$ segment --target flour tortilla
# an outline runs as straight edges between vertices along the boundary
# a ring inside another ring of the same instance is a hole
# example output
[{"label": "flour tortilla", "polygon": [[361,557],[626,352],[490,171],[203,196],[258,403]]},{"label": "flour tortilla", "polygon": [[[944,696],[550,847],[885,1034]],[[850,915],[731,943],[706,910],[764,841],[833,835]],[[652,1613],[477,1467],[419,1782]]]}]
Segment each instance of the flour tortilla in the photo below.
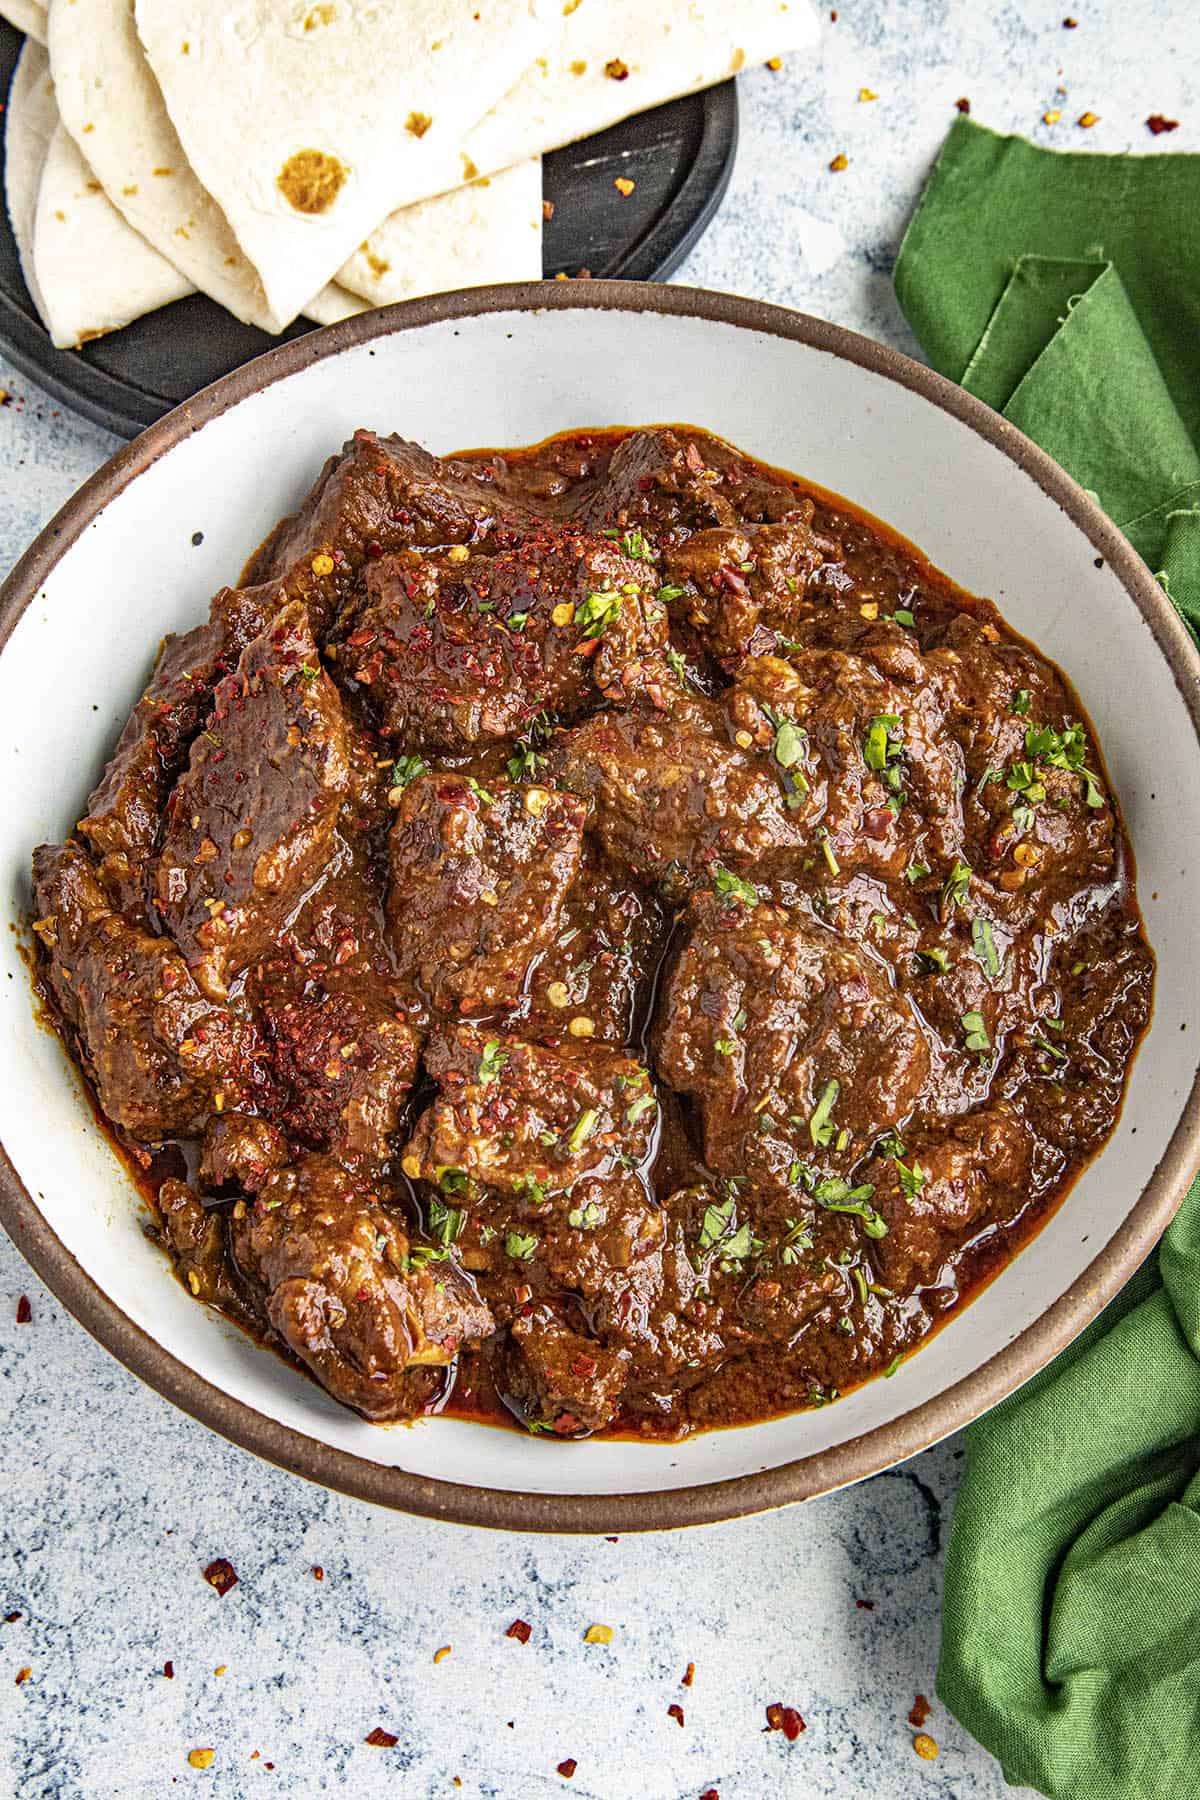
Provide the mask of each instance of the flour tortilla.
[{"label": "flour tortilla", "polygon": [[[435,172],[422,171],[428,195],[601,131],[631,115],[724,80],[741,69],[815,44],[820,30],[810,0],[576,0],[564,0],[555,42],[528,67],[518,82],[440,163]],[[406,204],[424,196],[410,190],[397,197]]]},{"label": "flour tortilla", "polygon": [[45,322],[56,348],[74,348],[192,292],[192,286],[180,272],[132,229],[110,202],[60,121],[51,139],[41,174],[34,231],[34,263]]},{"label": "flour tortilla", "polygon": [[38,289],[33,257],[34,227],[40,178],[48,147],[58,122],[47,53],[36,41],[27,40],[18,57],[10,86],[5,115],[5,198],[24,279],[38,312],[45,322],[45,309]]},{"label": "flour tortilla", "polygon": [[442,185],[431,176],[464,134],[512,85],[550,40],[562,0],[409,0],[402,6],[342,0],[136,0],[136,21],[146,55],[193,170],[221,209],[262,281],[271,310],[281,323],[294,315],[401,202],[425,198]]},{"label": "flour tortilla", "polygon": [[394,212],[339,272],[339,282],[375,305],[390,304],[430,293],[497,282],[540,279],[542,274],[542,159],[532,158],[494,175]]},{"label": "flour tortilla", "polygon": [[51,0],[49,45],[52,71],[62,120],[111,200],[132,227],[181,270],[195,286],[244,321],[275,332],[287,322],[272,311],[256,273],[244,257],[222,213],[191,172],[137,38],[132,0]]},{"label": "flour tortilla", "polygon": [[0,17],[6,20],[28,38],[44,46],[47,40],[47,8],[40,0],[0,0]]}]

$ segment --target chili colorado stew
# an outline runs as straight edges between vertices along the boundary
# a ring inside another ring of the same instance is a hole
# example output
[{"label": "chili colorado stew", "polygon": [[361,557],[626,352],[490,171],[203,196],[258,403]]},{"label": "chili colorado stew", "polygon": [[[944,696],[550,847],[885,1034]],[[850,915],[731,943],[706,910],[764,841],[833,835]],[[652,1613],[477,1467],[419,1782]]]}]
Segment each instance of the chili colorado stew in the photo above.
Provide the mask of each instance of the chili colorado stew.
[{"label": "chili colorado stew", "polygon": [[300,1361],[336,1399],[375,1421],[450,1408],[564,1439],[611,1430],[665,1437],[822,1403],[897,1362],[1023,1243],[1107,1137],[1150,1006],[1154,966],[1137,911],[1129,852],[1088,723],[1060,671],[866,514],[695,429],[573,433],[532,449],[438,459],[402,440],[358,432],[192,632],[169,640],[72,837],[34,853],[40,988],[114,1136],[153,1201],[155,1227],[191,1291]]}]

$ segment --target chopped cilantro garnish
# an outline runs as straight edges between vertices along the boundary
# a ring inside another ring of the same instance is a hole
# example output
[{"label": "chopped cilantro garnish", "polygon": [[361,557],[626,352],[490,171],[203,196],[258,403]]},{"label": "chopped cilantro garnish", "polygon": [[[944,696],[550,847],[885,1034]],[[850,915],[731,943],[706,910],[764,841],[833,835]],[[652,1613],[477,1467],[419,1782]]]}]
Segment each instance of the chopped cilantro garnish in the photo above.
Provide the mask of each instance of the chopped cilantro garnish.
[{"label": "chopped cilantro garnish", "polygon": [[300,665],[300,674],[307,684],[316,680],[319,673],[319,669],[311,665],[306,661]]},{"label": "chopped cilantro garnish", "polygon": [[750,907],[758,906],[759,898],[758,890],[722,865],[717,865],[714,869],[713,876],[714,888],[718,895],[727,900],[737,900]]},{"label": "chopped cilantro garnish", "polygon": [[585,1142],[595,1129],[598,1119],[597,1109],[589,1108],[582,1113],[573,1128],[567,1141],[567,1149],[570,1154],[578,1154],[582,1149]]},{"label": "chopped cilantro garnish", "polygon": [[583,628],[582,634],[585,639],[598,638],[619,617],[623,603],[623,595],[611,587],[588,595],[576,608],[574,622]]},{"label": "chopped cilantro garnish", "polygon": [[476,778],[468,775],[466,779],[468,787],[482,805],[489,806],[495,804],[495,796],[480,784]]},{"label": "chopped cilantro garnish", "polygon": [[428,1228],[431,1235],[444,1245],[448,1246],[456,1240],[460,1234],[465,1217],[463,1209],[447,1205],[436,1196],[432,1196],[429,1201],[427,1210]]},{"label": "chopped cilantro garnish", "polygon": [[1027,715],[1030,709],[1031,697],[1030,689],[1020,688],[1013,692],[1010,702],[1010,713],[1019,716]]},{"label": "chopped cilantro garnish", "polygon": [[435,1171],[437,1183],[444,1194],[456,1195],[467,1191],[470,1185],[470,1178],[464,1168],[453,1166],[443,1166]]},{"label": "chopped cilantro garnish", "polygon": [[390,780],[390,787],[403,789],[428,771],[429,766],[420,756],[408,755],[398,759],[394,765]]},{"label": "chopped cilantro garnish", "polygon": [[499,1038],[493,1038],[486,1042],[481,1056],[478,1073],[478,1083],[485,1086],[497,1079],[508,1060],[508,1054],[501,1049]]},{"label": "chopped cilantro garnish", "polygon": [[813,1249],[813,1238],[807,1224],[789,1217],[785,1222],[788,1228],[780,1247],[780,1261],[785,1266],[795,1266],[799,1261],[802,1254]]},{"label": "chopped cilantro garnish", "polygon": [[835,1129],[832,1122],[832,1113],[840,1091],[840,1082],[832,1078],[826,1085],[809,1122],[810,1137],[814,1146],[821,1147],[826,1146],[832,1141]]},{"label": "chopped cilantro garnish", "polygon": [[699,1237],[699,1248],[705,1251],[713,1249],[727,1233],[732,1225],[734,1209],[736,1204],[735,1197],[731,1195],[723,1201],[711,1203],[706,1207],[703,1215]]},{"label": "chopped cilantro garnish", "polygon": [[673,585],[662,585],[657,592],[657,600],[663,605],[668,605],[682,596],[685,591],[684,587]]},{"label": "chopped cilantro garnish", "polygon": [[817,1203],[829,1211],[853,1215],[861,1218],[865,1233],[876,1240],[888,1234],[887,1222],[868,1203],[874,1192],[874,1185],[869,1183],[854,1186],[840,1178],[828,1178],[817,1183],[813,1193]]},{"label": "chopped cilantro garnish", "polygon": [[915,1159],[910,1167],[906,1167],[897,1156],[895,1163],[902,1192],[907,1199],[914,1199],[920,1194],[928,1175]]},{"label": "chopped cilantro garnish", "polygon": [[534,748],[532,743],[524,738],[517,741],[514,747],[514,754],[508,758],[506,766],[509,779],[515,783],[536,778],[539,768],[546,760],[543,754]]},{"label": "chopped cilantro garnish", "polygon": [[536,1206],[544,1203],[546,1196],[543,1184],[532,1173],[524,1173],[516,1184],[516,1192],[529,1200]]},{"label": "chopped cilantro garnish", "polygon": [[737,1046],[736,1041],[729,1038],[722,1037],[715,1040],[714,1046],[718,1053],[724,1056],[729,1056],[735,1053]]},{"label": "chopped cilantro garnish", "polygon": [[966,1038],[966,1049],[977,1052],[985,1052],[991,1050],[991,1043],[982,1014],[975,1009],[961,1015],[960,1023]]},{"label": "chopped cilantro garnish", "polygon": [[1012,808],[1011,818],[1014,829],[1018,835],[1023,836],[1033,829],[1035,818],[1032,808],[1026,805],[1017,805]]},{"label": "chopped cilantro garnish", "polygon": [[922,862],[914,861],[907,866],[906,877],[910,884],[915,884],[930,874],[930,866]]},{"label": "chopped cilantro garnish", "polygon": [[506,1235],[504,1242],[505,1253],[516,1260],[531,1261],[538,1247],[538,1238],[534,1235],[529,1235],[510,1230]]},{"label": "chopped cilantro garnish", "polygon": [[962,904],[967,895],[972,874],[971,866],[961,861],[956,861],[942,889],[942,909]]},{"label": "chopped cilantro garnish", "polygon": [[973,948],[976,957],[989,979],[995,979],[1001,972],[1001,960],[995,943],[992,925],[987,919],[977,917],[972,921],[971,930]]},{"label": "chopped cilantro garnish", "polygon": [[635,527],[622,538],[621,546],[626,555],[636,560],[656,561],[657,553],[640,529]]},{"label": "chopped cilantro garnish", "polygon": [[682,685],[700,691],[689,674],[684,656],[676,648],[668,647],[665,652],[665,658],[669,666]]},{"label": "chopped cilantro garnish", "polygon": [[916,953],[917,961],[925,973],[947,974],[950,964],[948,952],[944,948],[936,946]]}]

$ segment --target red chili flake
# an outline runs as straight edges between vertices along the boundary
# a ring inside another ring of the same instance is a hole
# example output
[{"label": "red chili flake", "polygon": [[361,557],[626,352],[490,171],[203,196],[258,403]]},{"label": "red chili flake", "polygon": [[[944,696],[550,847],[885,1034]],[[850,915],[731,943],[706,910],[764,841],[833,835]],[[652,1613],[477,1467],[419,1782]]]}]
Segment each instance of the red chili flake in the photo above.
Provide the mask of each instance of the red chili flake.
[{"label": "red chili flake", "polygon": [[959,113],[965,115],[969,115],[971,111],[971,104],[968,97],[963,96],[958,98],[955,103],[956,108]]},{"label": "red chili flake", "polygon": [[389,1748],[394,1746],[398,1741],[398,1737],[381,1727],[377,1726],[365,1737],[364,1742],[371,1746]]},{"label": "red chili flake", "polygon": [[16,1312],[16,1324],[29,1324],[32,1319],[32,1309],[28,1296],[21,1295],[18,1300]]},{"label": "red chili flake", "polygon": [[856,1608],[867,1611],[871,1611],[875,1610],[875,1603],[864,1599],[855,1599]]},{"label": "red chili flake", "polygon": [[695,1672],[695,1666],[694,1662],[689,1662],[681,1680],[681,1685],[689,1688],[693,1685]]},{"label": "red chili flake", "polygon": [[323,1581],[325,1572],[321,1565],[314,1565],[311,1572],[316,1581]]},{"label": "red chili flake", "polygon": [[239,1579],[231,1562],[224,1558],[217,1558],[203,1570],[204,1578],[216,1591],[222,1597],[229,1592]]},{"label": "red chili flake", "polygon": [[1153,135],[1157,136],[1163,133],[1172,132],[1179,128],[1179,120],[1170,119],[1161,114],[1152,114],[1145,121],[1147,127]]},{"label": "red chili flake", "polygon": [[[717,1788],[709,1788],[700,1795],[699,1800],[721,1800]],[[831,17],[836,19],[836,14],[832,14]]]},{"label": "red chili flake", "polygon": [[685,1717],[683,1709],[678,1703],[671,1703],[667,1709],[667,1714],[676,1720],[680,1727],[683,1728],[685,1724]]},{"label": "red chili flake", "polygon": [[30,1666],[25,1666],[18,1670],[15,1679],[15,1685],[22,1685],[31,1678],[32,1670]]},{"label": "red chili flake", "polygon": [[909,1722],[915,1730],[920,1730],[926,1722],[932,1710],[929,1702],[923,1694],[918,1693],[915,1698],[914,1703],[908,1715]]},{"label": "red chili flake", "polygon": [[556,1766],[557,1773],[565,1779],[571,1779],[576,1771],[578,1765],[575,1758],[566,1758]]},{"label": "red chili flake", "polygon": [[606,1542],[615,1543],[619,1542],[619,1536],[611,1536],[606,1538]]},{"label": "red chili flake", "polygon": [[554,216],[555,210],[555,202],[548,200],[543,200],[542,205],[543,218],[545,222],[551,221]]},{"label": "red chili flake", "polygon": [[22,1613],[18,1610],[14,1610],[5,1614],[5,1622],[11,1624],[19,1621],[22,1617]]},{"label": "red chili flake", "polygon": [[1072,30],[1078,27],[1078,20],[1071,16],[1067,16],[1062,21],[1064,29]]},{"label": "red chili flake", "polygon": [[517,1619],[507,1628],[506,1637],[516,1640],[523,1644],[527,1644],[531,1635],[531,1627],[525,1620]]},{"label": "red chili flake", "polygon": [[775,1702],[766,1707],[767,1731],[782,1731],[788,1743],[794,1742],[806,1728],[806,1723],[796,1709]]},{"label": "red chili flake", "polygon": [[174,1668],[172,1659],[164,1662],[162,1672],[165,1679],[174,1679]]}]

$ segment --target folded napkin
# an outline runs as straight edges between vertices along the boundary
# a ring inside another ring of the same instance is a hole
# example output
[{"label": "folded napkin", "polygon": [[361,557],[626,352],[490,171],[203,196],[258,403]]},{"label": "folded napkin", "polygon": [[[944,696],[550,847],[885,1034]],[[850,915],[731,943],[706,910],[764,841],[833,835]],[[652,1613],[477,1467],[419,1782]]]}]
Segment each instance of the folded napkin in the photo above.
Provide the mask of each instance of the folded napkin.
[{"label": "folded napkin", "polygon": [[[968,1431],[966,1464],[947,1558],[938,1692],[947,1706],[1000,1760],[1007,1779],[1061,1800],[1178,1800],[1200,1792],[1200,1181],[1195,1183],[1154,1258],[1094,1324],[1042,1374]],[[894,277],[900,304],[934,366],[1001,411],[1091,489],[1159,578],[1194,634],[1200,635],[1200,156],[1055,154],[961,120],[952,129],[902,246]]]}]

